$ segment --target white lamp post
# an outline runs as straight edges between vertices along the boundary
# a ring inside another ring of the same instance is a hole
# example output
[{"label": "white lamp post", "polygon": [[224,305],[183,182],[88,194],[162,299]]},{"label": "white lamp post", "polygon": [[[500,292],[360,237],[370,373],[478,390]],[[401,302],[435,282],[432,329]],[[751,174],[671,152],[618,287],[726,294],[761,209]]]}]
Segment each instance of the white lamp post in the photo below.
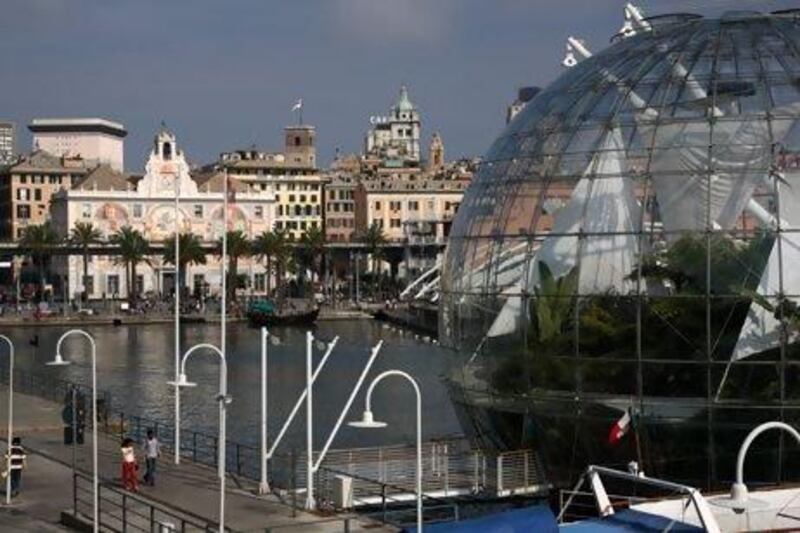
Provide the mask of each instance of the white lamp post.
[{"label": "white lamp post", "polygon": [[267,384],[268,374],[267,357],[268,331],[266,327],[262,327],[261,330],[261,443],[260,458],[261,476],[259,487],[259,494],[264,495],[269,493],[270,489],[268,481],[267,468],[268,453],[267,432]]},{"label": "white lamp post", "polygon": [[219,348],[211,344],[201,343],[190,348],[184,353],[181,363],[179,377],[177,381],[168,382],[168,385],[180,387],[193,387],[197,384],[188,381],[186,373],[186,363],[190,355],[199,350],[206,349],[216,354],[220,360],[220,378],[219,393],[216,399],[219,404],[219,439],[218,476],[220,480],[219,525],[219,532],[224,533],[225,527],[225,483],[226,461],[226,406],[230,401],[227,395],[227,369],[225,355]]},{"label": "white lamp post", "polygon": [[421,533],[423,529],[422,496],[422,458],[421,435],[421,393],[417,383],[408,373],[398,370],[388,370],[377,376],[371,383],[366,395],[365,408],[361,420],[349,422],[348,426],[359,428],[382,428],[387,425],[385,422],[375,421],[371,407],[371,397],[374,389],[379,382],[385,378],[391,376],[395,376],[402,377],[411,384],[415,392],[416,398],[416,484],[417,506],[417,531]]},{"label": "white lamp post", "polygon": [[749,497],[749,493],[747,487],[744,482],[744,464],[748,450],[754,440],[762,433],[771,429],[777,429],[785,431],[792,435],[796,441],[800,444],[800,434],[796,429],[789,425],[782,422],[774,421],[760,424],[749,433],[741,445],[737,458],[736,469],[736,482],[732,485],[730,497],[723,497],[710,500],[713,504],[720,506],[732,508],[735,512],[743,512],[747,510],[766,507],[768,504],[763,501],[755,499]]},{"label": "white lamp post", "polygon": [[[56,346],[56,352],[54,360],[45,364],[52,366],[61,366],[70,364],[70,362],[63,359],[61,352],[61,346],[66,337],[73,335],[81,335],[90,341],[91,349],[92,396],[92,432],[93,476],[93,527],[95,533],[99,532],[99,496],[98,445],[97,428],[98,424],[97,407],[97,379],[96,356],[96,344],[92,336],[84,330],[76,329],[65,332],[59,339]],[[73,434],[73,439],[77,437]]]},{"label": "white lamp post", "polygon": [[[175,270],[175,291],[174,296],[175,300],[174,321],[174,378],[176,383],[179,381],[180,348],[180,340],[179,336],[180,324],[180,245],[179,238],[180,234],[179,217],[179,191],[180,183],[179,176],[175,175],[175,182],[174,206],[175,214],[174,262]],[[180,462],[180,387],[176,384],[174,390],[174,416],[175,420],[174,427],[174,462],[177,466]]]},{"label": "white lamp post", "polygon": [[8,412],[7,445],[6,486],[6,504],[11,505],[11,449],[13,437],[13,388],[14,366],[14,346],[12,341],[5,335],[0,335],[0,339],[7,343],[9,348],[9,359]]}]

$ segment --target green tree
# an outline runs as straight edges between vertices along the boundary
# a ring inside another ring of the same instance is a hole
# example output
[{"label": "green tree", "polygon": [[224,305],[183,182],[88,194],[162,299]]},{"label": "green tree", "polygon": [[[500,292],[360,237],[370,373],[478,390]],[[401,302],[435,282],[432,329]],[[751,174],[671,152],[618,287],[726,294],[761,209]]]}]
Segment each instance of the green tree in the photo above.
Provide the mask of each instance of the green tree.
[{"label": "green tree", "polygon": [[372,291],[374,296],[377,293],[376,284],[379,278],[379,265],[384,252],[384,247],[387,242],[387,239],[382,227],[377,224],[377,222],[373,222],[365,232],[361,235],[359,240],[366,245],[367,251],[371,258],[372,264]]},{"label": "green tree", "polygon": [[148,258],[149,246],[147,241],[141,232],[129,226],[125,226],[111,237],[111,243],[119,246],[119,255],[115,259],[115,264],[124,264],[126,271],[126,284],[129,303],[135,304],[138,296],[135,282],[137,265],[141,263],[150,264],[150,259]]},{"label": "green tree", "polygon": [[280,288],[281,280],[278,276],[279,272],[279,263],[281,259],[287,252],[287,240],[284,232],[280,230],[274,231],[265,231],[254,240],[253,245],[253,255],[257,256],[260,260],[266,260],[266,282],[267,294],[271,294],[271,278],[274,273],[276,276],[276,283]]},{"label": "green tree", "polygon": [[326,241],[324,231],[318,227],[312,227],[304,232],[300,240],[299,257],[300,255],[302,265],[311,271],[311,282],[313,287],[315,280],[315,275],[319,276],[325,256],[325,247]]},{"label": "green tree", "polygon": [[[206,254],[201,241],[198,235],[189,232],[179,234],[178,278],[176,281],[176,286],[183,290],[187,280],[186,272],[189,265],[205,265],[207,260]],[[175,234],[164,240],[163,263],[168,264],[175,265]]]},{"label": "green tree", "polygon": [[32,261],[38,270],[40,282],[40,295],[44,295],[44,290],[46,283],[46,279],[45,275],[52,257],[53,248],[61,243],[61,239],[49,222],[41,224],[29,226],[26,228],[20,240],[20,244],[27,252]]},{"label": "green tree", "polygon": [[[251,243],[241,230],[227,231],[227,244],[228,268],[226,272],[227,296],[232,300],[235,296],[235,292],[238,287],[239,280],[238,271],[238,263],[240,258],[251,255],[252,249]],[[222,256],[222,239],[218,240],[217,252],[220,257]]]},{"label": "green tree", "polygon": [[81,248],[83,263],[83,284],[82,299],[85,300],[87,296],[89,248],[92,244],[96,244],[102,240],[102,234],[99,229],[95,228],[92,223],[86,222],[77,222],[70,232],[70,243]]}]

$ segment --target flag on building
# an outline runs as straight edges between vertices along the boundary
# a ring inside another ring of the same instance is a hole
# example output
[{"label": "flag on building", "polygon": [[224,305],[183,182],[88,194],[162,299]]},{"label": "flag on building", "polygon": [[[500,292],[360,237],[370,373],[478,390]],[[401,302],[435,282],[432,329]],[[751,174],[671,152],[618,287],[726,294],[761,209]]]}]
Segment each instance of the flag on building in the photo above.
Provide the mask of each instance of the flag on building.
[{"label": "flag on building", "polygon": [[297,102],[293,105],[292,109],[293,113],[295,111],[302,110],[303,105],[302,98],[301,98],[296,101]]},{"label": "flag on building", "polygon": [[611,428],[608,435],[608,443],[612,445],[616,444],[620,440],[627,434],[629,430],[633,428],[634,422],[634,415],[629,407],[618,421],[617,420]]}]

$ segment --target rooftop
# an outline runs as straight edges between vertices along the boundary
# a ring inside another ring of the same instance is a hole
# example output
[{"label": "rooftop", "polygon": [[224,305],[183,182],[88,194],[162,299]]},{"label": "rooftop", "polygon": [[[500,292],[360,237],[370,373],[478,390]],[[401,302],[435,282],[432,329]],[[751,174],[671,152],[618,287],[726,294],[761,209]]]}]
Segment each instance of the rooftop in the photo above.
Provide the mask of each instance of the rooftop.
[{"label": "rooftop", "polygon": [[86,132],[105,133],[119,137],[124,137],[128,134],[124,126],[120,123],[105,119],[99,118],[38,118],[32,120],[28,127],[30,131],[35,133],[50,132]]}]

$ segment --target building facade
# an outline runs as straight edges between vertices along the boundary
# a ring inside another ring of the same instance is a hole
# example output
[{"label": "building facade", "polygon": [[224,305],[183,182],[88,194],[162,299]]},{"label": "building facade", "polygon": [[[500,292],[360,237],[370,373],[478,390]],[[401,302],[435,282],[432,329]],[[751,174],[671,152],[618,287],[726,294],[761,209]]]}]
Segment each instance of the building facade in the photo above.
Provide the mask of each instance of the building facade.
[{"label": "building facade", "polygon": [[105,164],[119,172],[124,171],[124,139],[128,133],[121,123],[99,118],[86,118],[54,119],[34,119],[28,128],[33,134],[33,149],[46,151],[54,155],[72,158],[79,157],[91,165]]},{"label": "building facade", "polygon": [[[53,197],[52,218],[57,228],[65,237],[78,222],[92,223],[107,239],[126,225],[140,231],[149,242],[162,242],[174,235],[176,226],[183,232],[193,232],[210,250],[223,234],[223,194],[225,177],[222,171],[193,177],[183,152],[177,147],[175,135],[165,129],[157,135],[142,178],[134,184],[120,173],[105,165],[96,168],[67,190],[61,190]],[[272,227],[276,209],[274,190],[270,187],[255,190],[231,176],[229,181],[228,230],[242,230],[249,239]],[[127,297],[126,269],[115,257],[100,256],[90,260],[86,290],[90,298]],[[175,283],[174,266],[165,263],[161,257],[151,257],[149,262],[138,265],[136,280],[130,280],[141,293],[171,293]],[[218,294],[221,283],[221,266],[216,254],[208,254],[205,265],[189,265],[184,283],[196,293]],[[76,295],[83,291],[81,256],[57,257],[54,262],[56,274],[67,277],[69,294]],[[256,259],[239,259],[239,273],[248,277],[248,285],[253,292],[263,291],[265,271]],[[177,190],[180,198],[177,224],[174,199]]]},{"label": "building facade", "polygon": [[16,155],[16,128],[14,122],[0,122],[0,165],[8,165],[14,162]]},{"label": "building facade", "polygon": [[0,237],[4,240],[18,240],[28,226],[42,224],[50,219],[50,203],[52,195],[61,190],[68,189],[86,175],[88,169],[84,160],[79,158],[58,157],[43,150],[39,150],[20,158],[16,163],[0,169]]},{"label": "building facade", "polygon": [[351,175],[342,174],[331,176],[327,181],[325,187],[325,223],[326,241],[331,242],[351,242],[355,240],[355,192],[358,181]]},{"label": "building facade", "polygon": [[255,149],[231,151],[221,154],[218,166],[225,168],[252,192],[271,190],[275,191],[276,211],[273,229],[283,231],[294,240],[300,239],[305,231],[314,228],[323,228],[324,179],[316,165],[316,132],[313,126],[305,125],[289,126],[284,129],[284,152],[266,152]]},{"label": "building facade", "polygon": [[365,134],[364,150],[366,158],[377,158],[384,161],[390,166],[398,166],[419,165],[421,156],[420,149],[420,142],[421,124],[419,112],[411,101],[406,86],[402,86],[397,101],[386,116],[373,116],[370,121],[373,127]]}]

